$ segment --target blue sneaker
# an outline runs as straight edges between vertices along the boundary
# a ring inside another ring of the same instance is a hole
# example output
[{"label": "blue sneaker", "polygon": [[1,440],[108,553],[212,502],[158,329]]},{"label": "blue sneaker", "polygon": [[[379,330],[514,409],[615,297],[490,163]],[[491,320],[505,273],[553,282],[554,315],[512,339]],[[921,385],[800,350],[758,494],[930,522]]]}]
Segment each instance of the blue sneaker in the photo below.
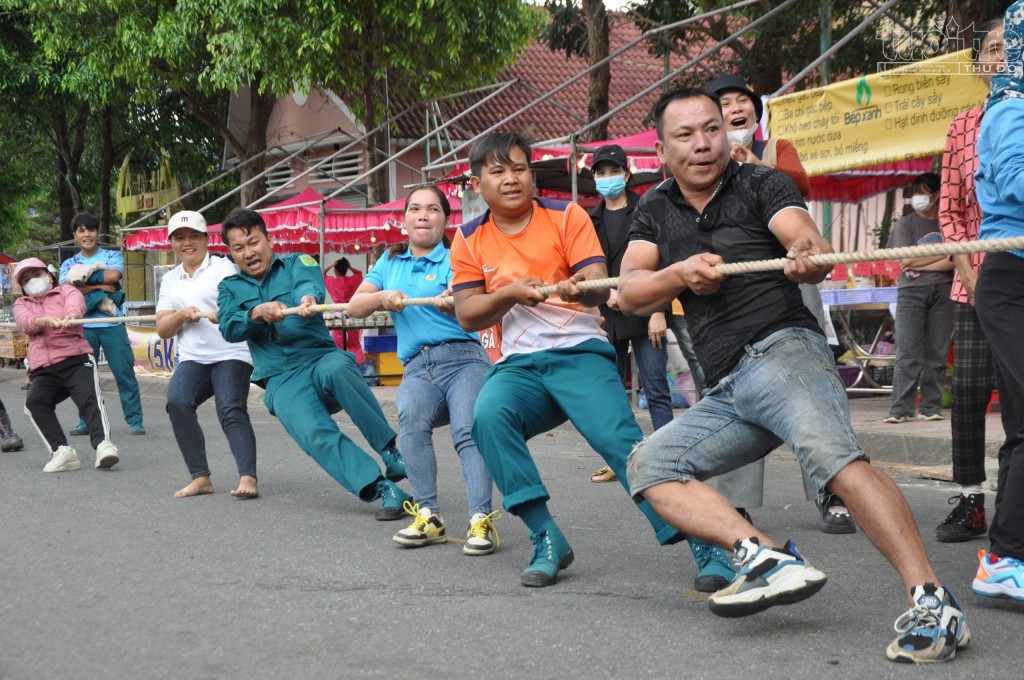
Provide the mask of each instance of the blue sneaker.
[{"label": "blue sneaker", "polygon": [[541,530],[532,532],[531,536],[534,546],[534,552],[530,563],[521,573],[521,584],[528,587],[544,587],[552,585],[556,582],[558,571],[566,568],[574,561],[574,555],[567,541],[553,520],[549,519]]},{"label": "blue sneaker", "polygon": [[964,612],[952,593],[934,584],[927,583],[912,588],[911,594],[914,606],[898,618],[893,626],[900,635],[886,649],[887,659],[901,663],[928,663],[946,661],[954,657],[957,650],[966,647],[972,639]]},{"label": "blue sneaker", "polygon": [[979,564],[972,586],[973,592],[984,597],[997,598],[1003,598],[1024,601],[1024,565],[1021,561],[1011,557],[1000,558],[994,554],[981,549],[978,554]]},{"label": "blue sneaker", "polygon": [[384,476],[389,480],[395,482],[405,479],[407,475],[404,460],[400,451],[393,443],[380,452],[381,458],[385,465],[385,472]]},{"label": "blue sneaker", "polygon": [[810,597],[824,586],[827,580],[826,575],[809,564],[796,549],[791,540],[782,548],[760,545],[756,537],[735,542],[735,550],[732,560],[738,571],[737,577],[724,589],[717,592],[708,599],[711,612],[721,617],[737,617],[750,615],[774,606],[796,603]]},{"label": "blue sneaker", "polygon": [[73,428],[69,432],[70,435],[75,436],[88,435],[88,427],[84,419],[80,419],[79,423]]},{"label": "blue sneaker", "polygon": [[129,425],[129,435],[145,435],[146,431],[142,423],[133,423]]},{"label": "blue sneaker", "polygon": [[391,521],[402,519],[405,514],[404,505],[406,501],[412,502],[412,497],[389,480],[384,479],[378,482],[376,498],[383,499],[382,507],[375,512],[375,519],[379,521]]},{"label": "blue sneaker", "polygon": [[713,593],[727,587],[736,575],[729,558],[724,550],[695,537],[688,537],[691,552],[698,567],[698,573],[694,581],[694,589],[699,592]]}]

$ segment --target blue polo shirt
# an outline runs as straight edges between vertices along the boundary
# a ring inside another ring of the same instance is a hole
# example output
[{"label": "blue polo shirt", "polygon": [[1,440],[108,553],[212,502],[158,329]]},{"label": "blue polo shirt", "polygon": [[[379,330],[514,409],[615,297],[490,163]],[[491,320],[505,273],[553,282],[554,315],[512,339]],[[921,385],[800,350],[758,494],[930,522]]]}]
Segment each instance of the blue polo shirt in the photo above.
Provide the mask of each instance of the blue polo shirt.
[{"label": "blue polo shirt", "polygon": [[[449,249],[439,242],[432,252],[422,257],[414,257],[410,249],[398,256],[384,255],[363,280],[382,290],[398,290],[411,297],[435,297],[445,292],[450,285],[452,274]],[[478,335],[463,330],[456,319],[441,312],[432,306],[412,306],[392,315],[398,336],[398,356],[403,365],[407,363],[418,354],[423,346],[431,346],[446,342],[471,341],[479,343]]]}]

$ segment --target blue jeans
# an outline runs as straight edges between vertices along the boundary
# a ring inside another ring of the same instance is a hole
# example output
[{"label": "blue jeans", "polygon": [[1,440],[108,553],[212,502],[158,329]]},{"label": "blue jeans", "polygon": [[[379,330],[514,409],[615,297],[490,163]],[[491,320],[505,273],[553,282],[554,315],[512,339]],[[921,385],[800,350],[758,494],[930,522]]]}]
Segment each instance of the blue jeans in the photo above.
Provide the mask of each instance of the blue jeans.
[{"label": "blue jeans", "polygon": [[947,352],[953,329],[952,303],[950,299],[951,282],[924,286],[899,287],[895,321],[896,337],[896,357],[892,401],[889,412],[891,416],[914,416],[917,411],[915,404],[918,384],[921,390],[920,413],[929,414],[940,414],[947,366]]},{"label": "blue jeans", "polygon": [[734,368],[696,404],[634,449],[627,468],[631,494],[639,501],[645,489],[670,481],[706,480],[760,459],[784,441],[791,447],[819,493],[825,490],[830,480],[850,462],[867,457],[854,434],[850,420],[847,395],[833,363],[833,356],[823,335],[807,329],[787,328],[745,348],[745,353]]},{"label": "blue jeans", "polygon": [[205,438],[196,414],[197,407],[215,395],[216,412],[236,463],[239,476],[256,476],[256,440],[247,410],[249,383],[253,368],[250,364],[237,360],[227,360],[211,364],[183,361],[178,363],[168,385],[166,406],[175,438],[192,478],[210,475],[206,455]]},{"label": "blue jeans", "polygon": [[84,327],[84,336],[91,346],[93,355],[98,361],[101,346],[106,361],[114,376],[117,386],[125,420],[130,425],[143,424],[143,417],[139,387],[134,371],[134,355],[129,340],[126,327],[123,323],[107,327]]},{"label": "blue jeans", "polygon": [[452,441],[461,461],[461,469],[468,496],[470,514],[491,512],[493,480],[471,435],[474,404],[491,364],[479,342],[459,341],[424,348],[406,364],[404,376],[397,393],[397,400],[401,448],[415,503],[439,513],[437,498],[437,467],[432,435],[435,427],[451,424]]},{"label": "blue jeans", "polygon": [[667,351],[664,343],[660,349],[653,346],[647,335],[617,340],[614,344],[619,375],[625,385],[629,362],[628,347],[632,345],[639,375],[648,404],[648,409],[651,416],[653,428],[657,430],[672,420],[671,394],[666,375]]}]

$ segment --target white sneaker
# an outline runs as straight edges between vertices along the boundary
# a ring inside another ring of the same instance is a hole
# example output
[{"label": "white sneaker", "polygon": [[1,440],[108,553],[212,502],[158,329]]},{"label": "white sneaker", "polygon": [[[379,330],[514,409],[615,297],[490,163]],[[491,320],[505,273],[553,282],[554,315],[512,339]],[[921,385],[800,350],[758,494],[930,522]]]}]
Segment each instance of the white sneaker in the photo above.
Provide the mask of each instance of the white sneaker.
[{"label": "white sneaker", "polygon": [[463,548],[463,554],[474,556],[493,554],[500,545],[500,538],[497,531],[492,522],[502,518],[502,511],[494,511],[489,514],[477,513],[472,516],[467,534],[467,539]]},{"label": "white sneaker", "polygon": [[43,472],[59,472],[79,470],[81,466],[76,450],[66,445],[59,447],[52,455],[51,460],[43,468]]},{"label": "white sneaker", "polygon": [[113,443],[108,440],[104,440],[97,446],[95,467],[98,469],[108,469],[119,462],[118,448]]},{"label": "white sneaker", "polygon": [[739,617],[756,613],[773,606],[796,603],[810,597],[825,585],[827,578],[824,574],[809,564],[796,549],[792,541],[787,542],[785,547],[760,546],[756,536],[735,542],[735,552],[731,562],[739,569],[736,578],[725,588],[713,594],[708,601],[711,612],[721,617]]}]

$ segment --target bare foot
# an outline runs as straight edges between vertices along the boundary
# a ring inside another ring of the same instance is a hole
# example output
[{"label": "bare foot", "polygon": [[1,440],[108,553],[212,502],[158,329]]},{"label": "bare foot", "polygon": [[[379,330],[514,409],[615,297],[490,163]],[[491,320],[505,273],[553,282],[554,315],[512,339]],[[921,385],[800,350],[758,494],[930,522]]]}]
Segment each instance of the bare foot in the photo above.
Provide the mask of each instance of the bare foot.
[{"label": "bare foot", "polygon": [[200,495],[210,494],[214,491],[212,483],[209,477],[205,476],[201,476],[192,480],[192,482],[175,493],[175,497],[182,498]]},{"label": "bare foot", "polygon": [[229,494],[239,499],[251,499],[259,497],[257,477],[251,476],[241,476],[238,487]]}]

